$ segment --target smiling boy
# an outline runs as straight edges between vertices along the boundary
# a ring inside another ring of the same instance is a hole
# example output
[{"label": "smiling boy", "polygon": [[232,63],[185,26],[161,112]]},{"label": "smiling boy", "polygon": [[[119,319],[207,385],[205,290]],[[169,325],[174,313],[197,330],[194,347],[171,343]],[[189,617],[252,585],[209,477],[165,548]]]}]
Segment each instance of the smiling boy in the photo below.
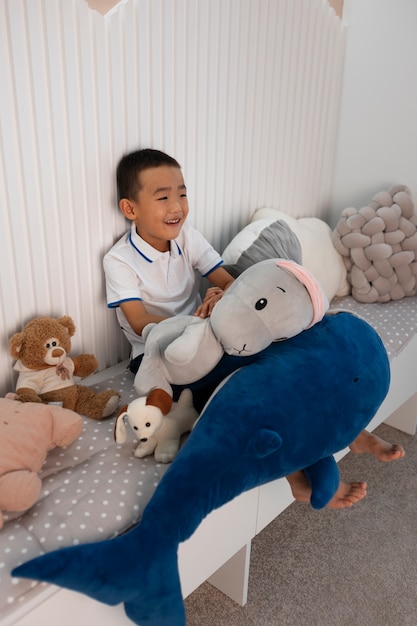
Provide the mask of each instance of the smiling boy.
[{"label": "smiling boy", "polygon": [[[185,223],[189,210],[186,188],[180,166],[176,160],[159,150],[146,149],[133,152],[123,157],[117,166],[117,181],[120,211],[131,223],[131,228],[106,254],[103,261],[106,280],[107,300],[108,307],[116,309],[118,321],[132,348],[130,369],[134,372],[138,369],[144,349],[142,331],[147,324],[180,314],[195,314],[205,317],[209,315],[215,303],[233,280],[232,276],[221,266],[223,262],[220,256],[198,231]],[[200,291],[201,277],[206,277],[213,286],[202,301]]]}]

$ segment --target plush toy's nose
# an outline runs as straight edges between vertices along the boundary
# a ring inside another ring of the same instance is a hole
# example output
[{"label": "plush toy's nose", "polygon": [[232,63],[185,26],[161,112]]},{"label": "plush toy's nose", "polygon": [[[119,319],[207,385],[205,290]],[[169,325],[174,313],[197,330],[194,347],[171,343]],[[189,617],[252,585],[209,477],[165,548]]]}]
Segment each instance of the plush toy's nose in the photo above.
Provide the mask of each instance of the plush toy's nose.
[{"label": "plush toy's nose", "polygon": [[64,352],[65,351],[61,348],[57,348],[52,351],[52,357],[61,357]]},{"label": "plush toy's nose", "polygon": [[146,442],[149,440],[146,438],[142,438],[141,437],[140,442]]}]

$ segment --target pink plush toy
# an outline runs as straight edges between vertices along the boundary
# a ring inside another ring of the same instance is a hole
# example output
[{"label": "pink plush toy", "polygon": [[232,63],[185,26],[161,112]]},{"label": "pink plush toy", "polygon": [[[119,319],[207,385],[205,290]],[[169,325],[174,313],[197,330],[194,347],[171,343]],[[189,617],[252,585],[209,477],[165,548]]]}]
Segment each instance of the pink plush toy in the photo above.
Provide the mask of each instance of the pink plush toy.
[{"label": "pink plush toy", "polygon": [[69,445],[78,438],[82,431],[83,426],[81,417],[74,412],[55,405],[49,405],[38,403],[24,403],[6,398],[0,398],[0,529],[3,525],[3,519],[2,512],[25,511],[35,504],[39,497],[41,486],[41,480],[38,474],[44,463],[48,452],[57,446],[64,447]]}]

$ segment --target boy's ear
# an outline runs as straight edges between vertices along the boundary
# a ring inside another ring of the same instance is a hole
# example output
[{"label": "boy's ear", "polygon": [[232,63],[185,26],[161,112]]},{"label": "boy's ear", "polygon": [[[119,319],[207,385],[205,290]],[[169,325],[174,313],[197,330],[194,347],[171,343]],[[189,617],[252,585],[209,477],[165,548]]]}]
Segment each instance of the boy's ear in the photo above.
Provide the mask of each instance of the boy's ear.
[{"label": "boy's ear", "polygon": [[129,199],[124,198],[119,201],[119,207],[121,211],[126,218],[130,220],[135,220],[136,216],[133,204],[132,203]]}]

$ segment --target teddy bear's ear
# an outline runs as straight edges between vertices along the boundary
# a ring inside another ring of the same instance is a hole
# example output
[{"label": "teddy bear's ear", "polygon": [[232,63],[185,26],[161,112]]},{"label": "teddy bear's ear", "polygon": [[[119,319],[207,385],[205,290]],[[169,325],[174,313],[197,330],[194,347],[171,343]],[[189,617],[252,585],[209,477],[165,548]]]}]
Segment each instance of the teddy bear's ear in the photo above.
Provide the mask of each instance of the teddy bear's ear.
[{"label": "teddy bear's ear", "polygon": [[59,318],[56,321],[67,329],[70,337],[72,337],[75,333],[76,329],[75,324],[73,320],[70,316],[63,316]]},{"label": "teddy bear's ear", "polygon": [[23,340],[23,333],[16,333],[10,338],[9,345],[10,354],[13,358],[17,359],[19,358],[19,354],[22,346]]}]

